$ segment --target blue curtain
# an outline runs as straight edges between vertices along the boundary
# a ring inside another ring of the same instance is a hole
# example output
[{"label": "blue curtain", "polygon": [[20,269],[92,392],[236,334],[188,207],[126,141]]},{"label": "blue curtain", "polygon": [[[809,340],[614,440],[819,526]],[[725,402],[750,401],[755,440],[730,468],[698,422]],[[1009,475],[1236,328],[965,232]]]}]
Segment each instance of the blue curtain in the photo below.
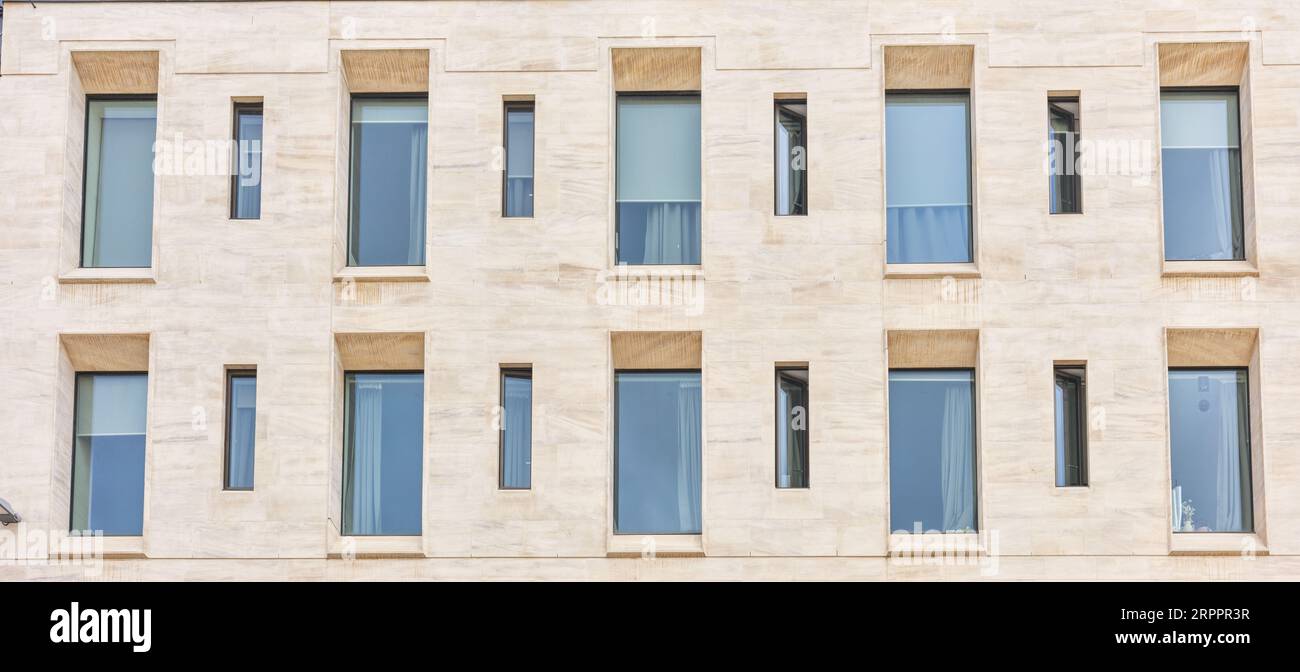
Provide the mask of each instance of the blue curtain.
[{"label": "blue curtain", "polygon": [[888,260],[892,263],[921,263],[966,262],[972,260],[971,226],[970,221],[971,209],[969,205],[946,205],[942,206],[909,206],[891,207],[887,209],[888,216],[886,239]]}]

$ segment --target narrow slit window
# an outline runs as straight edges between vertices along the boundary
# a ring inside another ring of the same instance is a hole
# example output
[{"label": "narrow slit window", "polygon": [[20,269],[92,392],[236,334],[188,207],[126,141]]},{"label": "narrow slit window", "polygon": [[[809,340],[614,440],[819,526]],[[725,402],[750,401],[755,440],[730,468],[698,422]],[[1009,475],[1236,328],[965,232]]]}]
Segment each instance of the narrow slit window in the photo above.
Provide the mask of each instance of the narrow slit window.
[{"label": "narrow slit window", "polygon": [[807,215],[807,100],[778,100],[775,104],[775,168],[776,216]]},{"label": "narrow slit window", "polygon": [[1084,367],[1066,366],[1057,366],[1054,371],[1055,385],[1055,413],[1056,483],[1057,487],[1078,487],[1087,485],[1087,446],[1086,373]]},{"label": "narrow slit window", "polygon": [[256,429],[256,394],[257,380],[255,371],[230,371],[227,376],[226,454],[225,465],[225,490],[252,490],[254,485],[254,472]]},{"label": "narrow slit window", "polygon": [[232,219],[259,219],[261,210],[263,112],[262,103],[236,103],[234,108],[235,162],[232,178]]},{"label": "narrow slit window", "polygon": [[533,102],[507,102],[505,106],[505,156],[506,160],[503,178],[503,216],[508,217],[532,217],[534,213],[535,125],[535,108]]},{"label": "narrow slit window", "polygon": [[809,446],[808,442],[809,402],[809,377],[807,367],[784,367],[777,369],[776,380],[777,417],[776,429],[777,449],[777,488],[809,488]]},{"label": "narrow slit window", "polygon": [[1077,171],[1078,167],[1080,128],[1080,105],[1078,97],[1050,97],[1048,101],[1050,130],[1049,135],[1049,170],[1050,214],[1077,214],[1082,212],[1081,201],[1081,178]]},{"label": "narrow slit window", "polygon": [[513,368],[502,370],[501,374],[500,463],[500,489],[531,489],[532,443],[532,369]]}]

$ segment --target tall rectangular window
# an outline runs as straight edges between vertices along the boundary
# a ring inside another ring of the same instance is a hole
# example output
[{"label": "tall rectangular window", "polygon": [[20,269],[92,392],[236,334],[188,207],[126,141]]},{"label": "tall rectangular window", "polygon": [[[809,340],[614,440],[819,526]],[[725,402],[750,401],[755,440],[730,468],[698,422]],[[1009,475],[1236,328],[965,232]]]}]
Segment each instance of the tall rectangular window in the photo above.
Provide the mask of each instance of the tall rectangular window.
[{"label": "tall rectangular window", "polygon": [[1049,185],[1051,214],[1081,214],[1081,176],[1077,173],[1079,152],[1080,122],[1080,105],[1078,97],[1049,97],[1048,102],[1050,130],[1049,137]]},{"label": "tall rectangular window", "polygon": [[532,406],[532,373],[530,369],[504,369],[501,373],[502,414],[500,436],[500,488],[505,489],[529,489],[531,484]]},{"label": "tall rectangular window", "polygon": [[1054,371],[1055,399],[1056,486],[1061,487],[1087,486],[1087,445],[1086,372],[1082,366],[1056,366]]},{"label": "tall rectangular window", "polygon": [[507,217],[533,217],[534,183],[535,108],[533,102],[506,102],[505,107],[505,164],[503,188],[503,215]]},{"label": "tall rectangular window", "polygon": [[226,450],[225,463],[225,490],[253,490],[256,426],[256,390],[257,380],[255,371],[230,371],[227,376]]},{"label": "tall rectangular window", "polygon": [[147,388],[147,373],[78,373],[76,377],[71,517],[70,526],[71,531],[101,532],[107,536],[140,536],[143,526]]},{"label": "tall rectangular window", "polygon": [[699,371],[617,371],[615,375],[615,534],[697,534],[701,532],[702,442],[701,411],[701,380]]},{"label": "tall rectangular window", "polygon": [[896,369],[890,371],[888,387],[889,429],[890,525],[895,532],[936,531],[945,532],[974,532],[977,526],[974,371],[969,369]]},{"label": "tall rectangular window", "polygon": [[973,262],[972,201],[971,196],[969,98],[968,92],[951,93],[886,93],[886,142],[887,262],[893,264],[963,262]]},{"label": "tall rectangular window", "polygon": [[1174,532],[1253,532],[1253,507],[1251,481],[1251,460],[1248,373],[1244,368],[1229,369],[1169,369],[1169,388],[1172,494],[1172,528]]},{"label": "tall rectangular window", "polygon": [[83,203],[81,266],[89,268],[146,268],[151,266],[153,213],[154,173],[153,168],[157,113],[156,97],[89,97],[87,101]]},{"label": "tall rectangular window", "polygon": [[807,367],[783,367],[776,370],[776,392],[777,488],[809,488],[809,445],[808,441],[809,401],[809,377]]},{"label": "tall rectangular window", "polygon": [[807,215],[807,100],[776,100],[775,107],[775,190],[776,199],[775,214],[780,216]]},{"label": "tall rectangular window", "polygon": [[646,265],[699,264],[701,241],[701,132],[700,99],[698,95],[619,95],[617,102],[616,159],[616,215],[617,263]]},{"label": "tall rectangular window", "polygon": [[1165,260],[1241,260],[1245,258],[1238,92],[1234,89],[1163,89],[1161,93],[1160,117]]},{"label": "tall rectangular window", "polygon": [[421,535],[423,417],[423,374],[418,372],[350,373],[345,374],[345,401],[343,507],[343,535]]},{"label": "tall rectangular window", "polygon": [[234,107],[235,164],[232,176],[232,219],[260,219],[262,162],[263,110],[261,103],[236,103]]},{"label": "tall rectangular window", "polygon": [[374,97],[353,95],[351,115],[351,156],[348,266],[385,266],[422,265],[425,261],[428,117],[428,96],[390,96]]}]

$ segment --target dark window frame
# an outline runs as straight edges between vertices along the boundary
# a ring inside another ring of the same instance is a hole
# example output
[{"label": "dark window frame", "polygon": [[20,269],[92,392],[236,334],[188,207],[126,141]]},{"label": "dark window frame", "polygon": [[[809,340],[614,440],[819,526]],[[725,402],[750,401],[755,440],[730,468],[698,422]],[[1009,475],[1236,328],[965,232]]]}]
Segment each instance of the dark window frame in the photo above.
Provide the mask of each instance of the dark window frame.
[{"label": "dark window frame", "polygon": [[[683,537],[702,536],[704,521],[701,515],[701,532],[679,532],[646,534],[638,532],[622,532],[618,531],[619,489],[619,424],[618,420],[619,412],[618,374],[695,374],[700,376],[701,390],[703,392],[703,368],[680,368],[658,369],[630,368],[623,369],[617,368],[612,371],[613,395],[613,436],[612,494],[613,498],[611,527],[615,536],[666,536]],[[703,472],[701,472],[701,514],[703,509],[704,495],[704,487]],[[701,440],[701,461],[703,462],[704,445]],[[703,395],[701,395],[701,405],[703,408]]]},{"label": "dark window frame", "polygon": [[[1062,161],[1068,160],[1072,166],[1071,171],[1063,175],[1050,175],[1049,180],[1060,180],[1061,186],[1070,186],[1063,192],[1072,195],[1073,209],[1054,210],[1055,200],[1051,196],[1051,185],[1049,181],[1049,214],[1083,214],[1082,197],[1082,183],[1081,176],[1073,167],[1079,154],[1078,144],[1081,138],[1081,96],[1048,96],[1049,134],[1053,140],[1056,133],[1052,128],[1052,121],[1057,118],[1068,118],[1070,122],[1068,133],[1074,138],[1073,155],[1067,152]],[[1059,105],[1063,103],[1071,103],[1079,107],[1080,112],[1074,113]],[[1063,146],[1062,151],[1066,151]]]},{"label": "dark window frame", "polygon": [[499,389],[500,407],[502,411],[501,426],[498,432],[498,489],[510,491],[531,491],[532,475],[531,463],[532,445],[530,432],[530,449],[529,487],[516,487],[506,486],[505,481],[506,420],[506,382],[508,377],[525,378],[529,381],[529,394],[530,416],[534,399],[532,383],[533,379],[533,369],[529,366],[509,366],[500,368],[499,377]]},{"label": "dark window frame", "polygon": [[[86,267],[85,253],[87,196],[88,191],[87,184],[89,178],[88,165],[90,148],[89,141],[90,105],[91,101],[155,102],[155,124],[157,119],[158,94],[86,94],[85,101],[83,127],[83,149],[81,215],[78,261],[78,268],[153,268],[154,260],[151,249],[149,266],[127,267]],[[155,197],[157,176],[155,176]],[[151,230],[155,223],[150,222]],[[154,242],[151,235],[151,246]],[[157,217],[156,211],[154,217],[155,221]]]},{"label": "dark window frame", "polygon": [[[885,474],[887,501],[889,505],[888,515],[892,516],[893,483],[889,475],[888,459],[893,447],[892,436],[892,429],[889,425],[888,406],[889,376],[894,373],[903,373],[924,372],[928,373],[945,372],[970,373],[971,397],[972,448],[972,484],[974,492],[972,518],[974,523],[973,530],[968,534],[980,534],[983,529],[981,498],[983,491],[981,479],[981,428],[979,412],[979,383],[977,367],[948,366],[942,367],[914,367],[887,367],[885,380],[886,404],[885,422],[886,426],[886,470]],[[886,525],[892,527],[890,521],[886,519]]]},{"label": "dark window frame", "polygon": [[[811,382],[809,369],[808,365],[776,366],[775,372],[774,393],[776,410],[778,414],[785,412],[780,403],[780,395],[781,383],[787,378],[803,384],[805,397],[804,416],[805,423],[804,434],[806,458],[803,468],[803,485],[781,486],[780,479],[781,436],[779,430],[779,419],[774,429],[775,441],[774,445],[775,469],[775,487],[779,490],[811,490],[811,475],[810,471],[811,451],[810,440],[811,436],[810,407]],[[793,371],[803,372],[805,380],[799,380],[788,375]]]},{"label": "dark window frame", "polygon": [[[234,165],[232,166],[229,220],[261,220],[260,198],[262,190],[262,184],[260,180],[257,187],[259,194],[258,217],[238,217],[239,171],[241,155],[240,118],[244,115],[251,115],[255,110],[256,115],[262,118],[263,130],[263,146],[265,134],[264,102],[247,102],[235,101],[232,107],[232,135],[234,142]],[[262,165],[263,154],[262,147],[259,147],[258,155],[259,171],[259,180],[262,179]]]},{"label": "dark window frame", "polygon": [[804,141],[803,147],[805,162],[808,155],[807,139],[808,127],[808,113],[801,114],[788,109],[788,105],[808,105],[806,97],[774,99],[774,114],[773,143],[774,159],[774,181],[773,186],[774,216],[782,217],[809,216],[808,191],[808,165],[799,171],[802,201],[792,205],[799,205],[788,214],[780,214],[781,203],[777,186],[783,165],[788,165],[792,157],[780,157],[777,153],[782,114],[798,117],[801,123],[801,131]]},{"label": "dark window frame", "polygon": [[343,388],[343,405],[342,462],[341,467],[339,528],[341,537],[404,537],[408,538],[419,537],[424,533],[395,535],[387,534],[350,534],[345,522],[347,513],[347,473],[348,441],[351,428],[353,414],[350,408],[347,381],[349,375],[421,375],[422,395],[423,401],[419,418],[421,426],[421,485],[419,489],[419,508],[422,529],[427,520],[424,511],[425,502],[424,489],[427,484],[427,476],[425,466],[426,453],[428,400],[424,390],[427,385],[427,372],[423,369],[344,369],[341,381]]},{"label": "dark window frame", "polygon": [[1088,470],[1088,422],[1086,384],[1087,372],[1086,365],[1057,364],[1053,366],[1054,386],[1053,394],[1063,379],[1077,386],[1077,393],[1073,411],[1076,422],[1072,432],[1068,424],[1068,413],[1065,431],[1073,435],[1077,449],[1079,461],[1077,474],[1078,482],[1070,482],[1069,473],[1065,475],[1065,483],[1061,484],[1061,476],[1060,469],[1064,466],[1068,467],[1068,443],[1066,464],[1057,463],[1056,487],[1089,487]]},{"label": "dark window frame", "polygon": [[[76,422],[81,402],[77,383],[84,376],[106,377],[111,376],[135,376],[142,375],[146,377],[146,406],[145,413],[146,417],[145,438],[146,464],[148,459],[148,423],[149,413],[148,405],[151,396],[147,390],[149,371],[114,371],[110,372],[94,371],[74,371],[73,391],[72,438],[70,455],[71,465],[69,472],[69,486],[68,499],[69,503],[68,522],[68,529],[70,533],[84,531],[74,529],[76,472],[77,427]],[[141,535],[121,535],[104,533],[104,537],[134,538],[143,536],[143,529]],[[145,486],[147,492],[147,482]]]},{"label": "dark window frame", "polygon": [[[1237,107],[1237,130],[1236,139],[1239,152],[1238,163],[1238,171],[1241,180],[1240,191],[1236,194],[1238,202],[1238,220],[1241,224],[1242,249],[1240,258],[1217,260],[1203,260],[1169,259],[1164,243],[1164,227],[1168,225],[1164,220],[1163,162],[1164,140],[1162,136],[1159,149],[1161,156],[1161,201],[1160,205],[1161,221],[1161,248],[1162,260],[1166,262],[1176,262],[1187,261],[1211,263],[1222,261],[1249,261],[1248,241],[1246,237],[1245,201],[1246,195],[1245,183],[1246,177],[1244,155],[1245,149],[1242,145],[1242,126],[1245,121],[1242,106],[1241,86],[1162,86],[1159,90],[1159,97],[1157,101],[1157,111],[1162,107],[1164,93],[1231,93],[1235,95]],[[1200,367],[1208,370],[1214,367]],[[1157,129],[1161,125],[1158,120]],[[1230,235],[1237,233],[1233,230]]]},{"label": "dark window frame", "polygon": [[[242,378],[250,378],[256,381],[258,371],[254,368],[232,368],[226,370],[225,393],[225,448],[223,452],[223,491],[242,492],[253,491],[255,486],[241,487],[231,487],[230,482],[230,463],[232,443],[231,442],[234,418],[233,408],[233,387],[235,379]],[[254,437],[254,459],[256,454],[256,441]],[[256,481],[256,469],[253,470],[254,484]],[[257,408],[255,404],[254,413],[256,418]]]},{"label": "dark window frame", "polygon": [[[535,208],[536,184],[536,100],[508,100],[503,102],[503,161],[501,191],[501,214],[502,218],[521,219],[530,219],[536,216]],[[509,125],[509,119],[511,112],[522,112],[523,110],[533,114],[532,128],[534,192],[530,198],[530,206],[533,214],[523,215],[516,215],[508,214],[507,206],[508,202],[508,190],[510,160]]]},{"label": "dark window frame", "polygon": [[931,96],[960,95],[965,96],[966,176],[969,204],[969,220],[968,231],[970,238],[970,260],[962,262],[936,262],[932,261],[910,262],[889,262],[886,241],[886,265],[905,266],[911,264],[970,264],[977,263],[978,255],[977,226],[977,197],[974,179],[974,174],[976,169],[974,152],[975,130],[973,123],[973,104],[974,92],[972,88],[915,89],[902,89],[886,89],[883,104],[885,108],[882,120],[883,130],[882,144],[883,150],[882,167],[885,177],[882,187],[887,229],[888,210],[889,206],[887,185],[888,181],[888,135],[887,118],[889,97],[894,95],[913,96]]},{"label": "dark window frame", "polygon": [[[386,93],[378,92],[350,93],[348,103],[348,152],[347,157],[348,169],[345,242],[344,248],[345,268],[382,268],[387,266],[413,268],[427,267],[429,261],[424,250],[420,253],[424,261],[420,264],[402,264],[375,266],[351,264],[354,223],[352,213],[353,208],[352,198],[354,171],[354,125],[353,120],[354,100],[425,99],[426,107],[426,130],[431,124],[431,116],[427,114],[430,96],[428,92],[408,92]],[[427,200],[428,188],[427,180],[432,177],[431,171],[425,183]],[[428,222],[426,217],[426,248]],[[357,373],[373,373],[371,372],[353,372]],[[433,138],[429,138],[430,145]],[[426,152],[426,162],[428,157]]]},{"label": "dark window frame", "polygon": [[[1237,419],[1239,423],[1245,426],[1246,445],[1238,447],[1244,451],[1246,459],[1246,471],[1250,488],[1251,522],[1249,529],[1240,531],[1232,530],[1216,530],[1205,532],[1190,532],[1170,531],[1171,534],[1255,534],[1259,528],[1256,514],[1255,499],[1259,484],[1254,480],[1254,450],[1255,440],[1251,418],[1253,403],[1251,396],[1250,366],[1168,366],[1165,373],[1166,395],[1166,417],[1170,418],[1172,409],[1172,400],[1168,392],[1170,372],[1190,372],[1203,371],[1220,372],[1231,371],[1244,376],[1245,400],[1245,416]],[[1172,473],[1173,449],[1172,436],[1172,425],[1168,437],[1170,468],[1168,487],[1173,488]]]},{"label": "dark window frame", "polygon": [[614,266],[679,266],[683,264],[633,264],[620,261],[620,227],[619,204],[617,187],[618,159],[619,100],[624,97],[692,98],[700,105],[701,115],[700,133],[701,143],[701,211],[700,242],[700,264],[685,264],[685,266],[703,266],[703,202],[704,158],[703,135],[704,130],[703,109],[703,94],[699,89],[689,91],[616,91],[614,103],[614,155],[613,166],[614,186],[612,191],[614,210]]}]

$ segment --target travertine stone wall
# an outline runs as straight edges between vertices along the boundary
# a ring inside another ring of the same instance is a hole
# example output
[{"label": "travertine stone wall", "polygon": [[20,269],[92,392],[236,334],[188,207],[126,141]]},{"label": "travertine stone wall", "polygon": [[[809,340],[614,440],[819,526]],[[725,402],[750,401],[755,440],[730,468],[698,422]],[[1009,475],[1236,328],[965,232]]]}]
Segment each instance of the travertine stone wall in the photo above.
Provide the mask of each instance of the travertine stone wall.
[{"label": "travertine stone wall", "polygon": [[[106,566],[109,578],[978,578],[981,568],[908,565],[889,555],[886,413],[887,333],[974,329],[978,335],[980,528],[996,534],[997,578],[1300,578],[1300,111],[1300,10],[1290,1],[1003,0],[986,2],[598,0],[539,2],[6,3],[0,77],[0,495],[21,510],[28,531],[65,529],[72,363],[59,334],[148,334],[150,387],[144,538]],[[158,176],[154,268],[144,277],[85,279],[68,268],[81,176],[81,91],[73,51],[157,51],[160,141],[229,139],[233,98],[262,98],[266,116],[261,220],[230,220],[226,175]],[[613,268],[613,48],[698,47],[703,121],[703,266],[670,277],[684,293],[646,305]],[[1249,269],[1227,276],[1162,273],[1158,140],[1159,42],[1245,41],[1255,248]],[[611,331],[688,331],[701,333],[705,431],[702,558],[623,560],[611,527]],[[970,45],[978,253],[975,272],[885,278],[883,139],[885,45]],[[428,267],[420,276],[376,280],[339,273],[347,89],[340,52],[379,48],[428,50],[430,97]],[[1239,541],[1267,557],[1239,557],[1237,548],[1190,546],[1169,534],[1166,329],[1254,329],[1260,508],[1257,534]],[[405,557],[351,564],[336,529],[341,333],[422,333],[426,378],[424,535],[414,541],[359,549]],[[1084,138],[1145,146],[1153,173],[1084,175],[1084,215],[1049,216],[1043,151],[1047,91],[1079,90]],[[807,361],[811,379],[811,489],[774,489],[773,366]],[[492,425],[501,363],[532,363],[534,378],[533,490],[497,490],[497,433]],[[1087,361],[1091,423],[1088,489],[1054,488],[1052,362]],[[773,94],[807,93],[810,215],[772,216]],[[256,365],[259,378],[255,491],[221,491],[225,366]],[[535,218],[500,217],[502,98],[531,94],[537,109]],[[54,578],[76,569],[0,564],[0,578]]]}]

